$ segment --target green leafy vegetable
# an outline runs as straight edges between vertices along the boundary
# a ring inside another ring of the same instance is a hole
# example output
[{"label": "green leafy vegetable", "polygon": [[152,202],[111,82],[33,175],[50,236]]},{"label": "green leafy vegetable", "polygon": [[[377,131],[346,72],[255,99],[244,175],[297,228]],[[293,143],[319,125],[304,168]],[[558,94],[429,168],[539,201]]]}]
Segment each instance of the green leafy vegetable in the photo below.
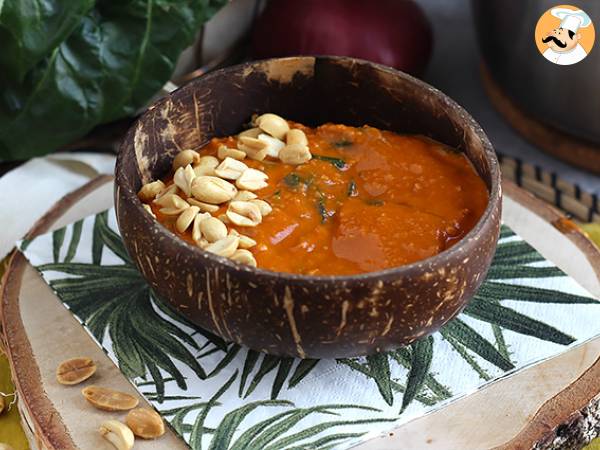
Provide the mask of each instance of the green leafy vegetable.
[{"label": "green leafy vegetable", "polygon": [[320,155],[312,154],[312,158],[318,160],[325,161],[330,163],[339,169],[345,169],[347,165],[345,161],[343,159],[334,157]]},{"label": "green leafy vegetable", "polygon": [[356,182],[353,180],[352,179],[349,183],[348,187],[347,192],[348,197],[354,197],[358,195],[358,192]]},{"label": "green leafy vegetable", "polygon": [[0,40],[2,47],[0,54],[0,160],[23,159],[46,153],[80,137],[97,125],[133,114],[149,100],[170,77],[180,54],[193,40],[201,24],[225,4],[227,0],[125,0],[121,1],[63,0],[21,0],[0,3]]},{"label": "green leafy vegetable", "polygon": [[341,139],[341,140],[333,142],[332,145],[337,148],[341,148],[348,147],[353,145],[353,142],[349,140],[345,139]]},{"label": "green leafy vegetable", "polygon": [[313,182],[314,178],[311,174],[307,177],[303,177],[297,174],[298,173],[291,172],[284,177],[283,180],[286,185],[291,188],[295,188],[302,184],[307,188],[311,186]]},{"label": "green leafy vegetable", "polygon": [[325,223],[330,216],[330,212],[326,209],[325,202],[323,197],[322,197],[317,200],[317,209],[321,218],[321,223]]},{"label": "green leafy vegetable", "polygon": [[294,174],[293,172],[286,175],[283,180],[286,185],[290,187],[294,187],[298,186],[301,182],[301,177],[295,173]]}]

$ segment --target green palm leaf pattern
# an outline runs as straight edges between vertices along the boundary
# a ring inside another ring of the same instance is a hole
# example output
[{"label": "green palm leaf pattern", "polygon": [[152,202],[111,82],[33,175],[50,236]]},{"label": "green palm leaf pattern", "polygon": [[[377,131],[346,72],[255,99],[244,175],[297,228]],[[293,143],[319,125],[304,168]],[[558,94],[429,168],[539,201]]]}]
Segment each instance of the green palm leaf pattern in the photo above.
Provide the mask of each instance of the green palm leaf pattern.
[{"label": "green palm leaf pattern", "polygon": [[442,336],[448,340],[453,340],[459,343],[464,347],[470,348],[476,354],[503,370],[509,370],[515,367],[511,361],[503,353],[487,340],[461,320],[457,318],[449,323],[440,331]]},{"label": "green palm leaf pattern", "polygon": [[[490,375],[472,358],[475,353],[503,371],[512,369],[514,365],[510,360],[510,356],[503,332],[507,330],[566,346],[573,342],[574,338],[549,325],[500,304],[505,300],[524,302],[567,304],[594,304],[598,302],[592,298],[564,293],[557,295],[556,291],[535,287],[511,284],[511,279],[531,279],[567,276],[557,267],[545,267],[538,265],[545,261],[544,257],[523,240],[510,240],[516,236],[509,228],[503,225],[500,234],[500,241],[487,278],[464,311],[464,314],[490,325],[496,342],[492,343],[472,329],[466,329],[463,321],[454,320],[441,329],[441,334],[453,347],[462,358],[484,379],[489,379]],[[464,329],[457,332],[457,327]],[[494,352],[492,346],[499,352]]]},{"label": "green palm leaf pattern", "polygon": [[[108,226],[106,213],[97,215],[94,224],[93,259],[98,263],[86,264],[70,262],[76,253],[81,234],[81,222],[76,222],[72,227],[71,240],[63,262],[58,261],[66,235],[64,228],[53,232],[53,256],[55,262],[38,266],[38,270],[60,272],[70,276],[66,278],[53,279],[49,284],[68,307],[84,324],[99,342],[103,342],[106,332],[110,336],[113,350],[121,370],[130,378],[145,378],[149,375],[155,384],[156,390],[155,398],[160,402],[164,400],[164,377],[161,370],[167,373],[183,390],[187,386],[185,378],[172,360],[181,361],[200,378],[206,378],[205,371],[196,358],[184,344],[199,351],[196,341],[182,327],[192,325],[173,313],[152,291],[131,262],[119,236]],[[124,262],[120,265],[100,265],[103,249],[108,248]],[[225,342],[203,331],[217,348],[226,348]],[[158,312],[170,317],[175,323],[166,320]]]},{"label": "green palm leaf pattern", "polygon": [[[379,386],[389,383],[394,392],[403,394],[406,392],[407,386],[392,378],[388,382],[381,379],[382,372],[373,372],[370,365],[360,358],[338,359],[338,364],[342,364],[374,381],[381,393]],[[452,394],[449,390],[438,382],[432,374],[427,374],[424,379],[423,386],[420,393],[415,395],[414,399],[427,406],[432,406],[442,400],[449,398]],[[387,360],[392,357],[399,365],[401,365],[409,370],[412,362],[410,351],[408,354],[408,360],[405,360],[405,355],[400,356],[400,351],[405,349],[400,349],[394,352],[380,353],[371,356],[377,358]],[[395,396],[381,396],[389,406],[393,405]]]},{"label": "green palm leaf pattern", "polygon": [[300,383],[315,367],[319,361],[318,359],[304,359],[300,360],[288,382],[288,388],[290,389],[294,387]]},{"label": "green palm leaf pattern", "polygon": [[[276,370],[276,374],[271,387],[271,399],[277,399],[281,390],[285,385],[285,381],[288,380],[288,389],[292,389],[304,379],[315,367],[319,361],[315,359],[296,360],[292,358],[283,358],[264,354],[248,349],[246,353],[238,390],[238,394],[240,398],[245,398],[251,395],[260,384],[265,377]],[[237,344],[230,344],[224,356],[207,376],[212,377],[217,376],[221,371],[232,363],[242,348]],[[247,387],[247,381],[260,358],[261,362],[258,369]]]},{"label": "green palm leaf pattern", "polygon": [[[528,244],[521,240],[509,240],[516,236],[508,227],[502,226],[498,248],[486,280],[463,313],[491,326],[495,342],[491,342],[461,319],[456,318],[440,330],[441,337],[446,340],[463,360],[484,380],[491,380],[491,375],[476,361],[475,354],[503,371],[511,370],[515,367],[512,361],[502,331],[507,330],[566,346],[573,342],[574,338],[549,325],[501,305],[501,301],[508,300],[527,302],[566,304],[598,304],[595,299],[564,293],[559,296],[554,291],[530,286],[515,285],[504,280],[566,276],[561,270],[555,267],[543,267],[532,265],[546,260]],[[428,352],[423,352],[419,358],[408,360],[399,358],[399,350],[369,357],[365,364],[358,360],[340,360],[339,362],[359,371],[373,380],[386,403],[390,405],[395,401],[389,390],[389,367],[388,358],[401,363],[408,370],[406,386],[403,390],[402,411],[414,400],[427,402],[431,397],[415,395],[419,389],[430,388],[438,382],[428,376],[427,369],[432,357]],[[438,390],[434,395],[440,400],[450,397],[452,393]],[[422,370],[413,371],[416,363]],[[372,364],[375,360],[377,369],[373,370]]]},{"label": "green palm leaf pattern", "polygon": [[[221,406],[218,401],[233,385],[238,375],[236,370],[219,390],[207,401],[174,409],[160,411],[163,416],[171,417],[170,423],[177,432],[190,434],[189,444],[192,449],[225,450],[270,450],[293,449],[318,449],[362,436],[368,432],[363,429],[357,432],[336,432],[334,428],[344,426],[356,426],[397,421],[397,418],[383,418],[379,417],[353,420],[326,420],[299,430],[297,428],[305,418],[317,414],[329,417],[339,417],[340,410],[351,409],[380,414],[380,409],[360,405],[330,404],[298,409],[293,402],[285,400],[263,400],[251,402],[225,413],[216,428],[207,427],[205,423],[212,410]],[[277,408],[285,410],[271,415],[267,418],[255,423],[235,437],[243,421],[256,410],[263,408]],[[197,410],[201,410],[191,425],[184,422],[187,415]],[[208,447],[203,447],[204,439],[210,435]],[[291,435],[286,433],[295,430]]]},{"label": "green palm leaf pattern", "polygon": [[411,344],[412,352],[412,362],[410,370],[407,377],[407,383],[406,390],[403,396],[402,403],[402,411],[406,409],[424,384],[426,375],[428,374],[433,356],[433,337],[428,337]]}]

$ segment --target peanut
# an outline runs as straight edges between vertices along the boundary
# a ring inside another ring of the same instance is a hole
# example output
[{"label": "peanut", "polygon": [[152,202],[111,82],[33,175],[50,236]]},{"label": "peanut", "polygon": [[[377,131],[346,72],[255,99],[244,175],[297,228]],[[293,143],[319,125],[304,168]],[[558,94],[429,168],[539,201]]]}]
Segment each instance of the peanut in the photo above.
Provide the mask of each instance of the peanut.
[{"label": "peanut", "polygon": [[137,406],[139,400],[135,397],[126,393],[107,388],[92,385],[85,388],[81,391],[86,400],[94,406],[99,409],[107,411],[122,411],[131,409]]},{"label": "peanut", "polygon": [[118,450],[129,450],[133,447],[135,438],[132,430],[122,423],[116,420],[107,420],[101,424],[99,431],[103,438],[107,440]]},{"label": "peanut", "polygon": [[228,157],[238,160],[242,160],[245,159],[246,155],[243,151],[236,149],[229,148],[224,145],[220,145],[218,149],[218,158],[222,160],[226,159]]},{"label": "peanut", "polygon": [[287,144],[279,153],[279,157],[281,161],[285,164],[299,165],[308,162],[312,157],[308,147],[301,144]]},{"label": "peanut", "polygon": [[245,171],[242,174],[236,181],[236,186],[241,189],[252,191],[259,190],[267,186],[268,185],[266,181],[269,177],[264,173],[255,169],[250,168]]},{"label": "peanut", "polygon": [[264,114],[256,118],[255,122],[258,127],[267,133],[276,138],[282,140],[286,137],[285,136],[289,129],[289,126],[286,120],[279,116],[275,114],[269,113]]},{"label": "peanut", "polygon": [[157,204],[156,200],[160,200],[159,199],[168,195],[176,194],[178,190],[177,186],[174,184],[169,185],[169,186],[164,188],[156,197],[154,201]]},{"label": "peanut", "polygon": [[202,221],[199,226],[203,236],[211,243],[213,243],[226,237],[228,232],[225,224],[218,219],[213,217],[211,217]]},{"label": "peanut", "polygon": [[126,425],[130,428],[134,435],[146,439],[154,439],[161,436],[165,433],[164,423],[160,415],[156,411],[146,408],[137,408],[130,411],[125,418]]},{"label": "peanut", "polygon": [[200,155],[196,151],[187,149],[189,150],[184,150],[178,153],[173,160],[172,167],[175,172],[179,167],[184,167],[190,164],[198,163],[200,159]]},{"label": "peanut", "polygon": [[145,202],[155,199],[157,195],[162,192],[166,188],[163,182],[159,180],[144,184],[138,193],[138,197]]},{"label": "peanut", "polygon": [[247,249],[255,246],[256,245],[256,241],[249,237],[244,235],[240,235],[239,238],[240,240],[238,246],[243,249]]},{"label": "peanut", "polygon": [[242,249],[247,249],[252,247],[256,245],[256,241],[245,235],[240,234],[238,231],[232,228],[229,232],[229,235],[237,236],[240,240],[239,239],[238,247]]},{"label": "peanut", "polygon": [[175,172],[173,179],[175,185],[184,192],[188,198],[191,194],[191,185],[193,181],[196,177],[194,170],[191,165],[188,165],[184,167],[179,167]]},{"label": "peanut", "polygon": [[144,203],[142,206],[146,212],[152,216],[153,218],[157,218],[156,217],[150,205]]},{"label": "peanut", "polygon": [[231,200],[237,193],[236,187],[232,184],[220,178],[212,176],[201,176],[196,178],[195,178],[192,184],[192,194],[196,199],[206,203],[219,204]]},{"label": "peanut", "polygon": [[204,156],[200,158],[200,159],[197,165],[194,166],[194,171],[197,176],[214,176],[214,169],[219,165],[219,160],[213,156]]},{"label": "peanut", "polygon": [[208,245],[205,249],[207,251],[224,257],[228,257],[232,256],[237,249],[239,241],[239,237],[235,236],[228,236]]},{"label": "peanut", "polygon": [[286,142],[288,145],[295,144],[299,144],[303,146],[308,146],[308,140],[305,133],[299,129],[290,129],[286,135]]},{"label": "peanut", "polygon": [[187,199],[187,200],[189,204],[199,207],[200,211],[205,212],[215,212],[219,210],[219,206],[217,205],[201,202],[191,197]]},{"label": "peanut", "polygon": [[93,360],[87,357],[79,357],[63,361],[59,365],[56,370],[56,378],[59,383],[65,385],[74,385],[86,380],[92,376],[96,371],[96,366]]},{"label": "peanut", "polygon": [[238,134],[238,139],[241,137],[248,137],[257,138],[260,133],[261,135],[262,131],[260,128],[256,127],[255,128],[251,128],[244,131]]},{"label": "peanut", "polygon": [[215,174],[220,177],[225,179],[234,180],[240,177],[243,172],[249,167],[242,162],[232,158],[226,157],[215,170]]},{"label": "peanut", "polygon": [[249,265],[253,267],[257,267],[257,263],[253,255],[250,251],[243,249],[239,249],[234,252],[234,254],[229,258],[236,262]]},{"label": "peanut", "polygon": [[248,202],[238,201],[234,201],[229,204],[226,215],[231,222],[239,226],[252,227],[256,226],[262,222],[262,216],[259,207],[255,204]]},{"label": "peanut", "polygon": [[263,218],[271,213],[273,209],[269,203],[263,200],[259,199],[253,199],[249,201],[249,202],[256,205],[259,209],[262,216]]},{"label": "peanut", "polygon": [[267,156],[274,157],[272,158],[277,158],[280,150],[286,145],[284,142],[271,136],[263,133],[258,136],[258,139],[262,141],[267,143]]},{"label": "peanut", "polygon": [[188,203],[176,194],[166,196],[154,201],[162,207],[159,211],[163,214],[168,215],[178,215],[190,206]]},{"label": "peanut", "polygon": [[181,233],[185,232],[192,223],[200,211],[199,207],[195,206],[190,206],[181,213],[177,219],[175,225],[177,231]]},{"label": "peanut", "polygon": [[258,198],[256,194],[250,191],[244,190],[240,190],[232,200],[235,201],[247,201]]},{"label": "peanut", "polygon": [[255,160],[262,161],[266,157],[268,149],[268,144],[264,141],[254,138],[246,136],[243,136],[239,138],[237,145],[238,149],[246,153],[248,157]]},{"label": "peanut", "polygon": [[192,239],[196,242],[197,246],[202,238],[202,234],[200,226],[201,222],[211,217],[210,213],[204,212],[206,213],[197,214],[194,220],[192,228]]}]

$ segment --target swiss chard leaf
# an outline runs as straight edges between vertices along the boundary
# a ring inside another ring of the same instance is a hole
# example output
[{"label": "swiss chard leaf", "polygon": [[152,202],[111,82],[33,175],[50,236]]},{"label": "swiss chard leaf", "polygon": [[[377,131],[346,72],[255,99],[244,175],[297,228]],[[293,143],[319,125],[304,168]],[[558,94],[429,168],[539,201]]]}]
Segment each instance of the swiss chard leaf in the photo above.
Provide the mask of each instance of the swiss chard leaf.
[{"label": "swiss chard leaf", "polygon": [[[198,29],[227,0],[149,0],[99,1],[83,15],[89,0],[78,0],[69,16],[62,6],[47,10],[42,21],[62,23],[77,17],[77,25],[71,30],[72,24],[60,30],[56,29],[46,42],[35,44],[22,54],[4,55],[0,67],[19,59],[13,76],[0,76],[0,159],[22,159],[45,153],[84,135],[96,125],[132,114],[149,100],[170,77],[181,51],[191,43]],[[18,6],[9,9],[6,5],[0,12],[0,33],[7,33],[14,29],[24,29],[13,39],[29,38],[29,20]],[[28,0],[35,6],[59,4],[55,2]],[[18,72],[30,68],[22,77]],[[51,41],[57,41],[55,46],[49,47]]]},{"label": "swiss chard leaf", "polygon": [[313,160],[314,159],[323,161],[331,163],[333,166],[341,170],[346,168],[347,166],[346,162],[343,159],[334,157],[314,154],[312,156]]},{"label": "swiss chard leaf", "polygon": [[0,2],[0,40],[2,47],[0,54],[0,77],[10,78],[21,82],[28,71],[71,34],[79,25],[84,15],[94,6],[95,0],[19,0],[15,1]]}]

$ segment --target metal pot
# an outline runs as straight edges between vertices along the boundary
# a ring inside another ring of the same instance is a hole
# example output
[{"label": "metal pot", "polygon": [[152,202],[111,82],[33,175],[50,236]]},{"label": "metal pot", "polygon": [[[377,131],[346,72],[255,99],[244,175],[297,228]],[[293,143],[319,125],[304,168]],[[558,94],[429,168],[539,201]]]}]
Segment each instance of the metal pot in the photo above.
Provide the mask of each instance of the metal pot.
[{"label": "metal pot", "polygon": [[[579,63],[567,66],[556,65],[548,61],[538,52],[534,39],[535,28],[538,20],[545,11],[560,4],[557,0],[529,0],[525,1],[487,0],[472,0],[475,22],[483,59],[496,83],[521,109],[536,119],[572,135],[600,144],[600,48],[595,48]],[[600,26],[600,1],[571,0],[569,4],[583,9],[590,17],[596,26]],[[593,47],[600,47],[600,37]]]}]

